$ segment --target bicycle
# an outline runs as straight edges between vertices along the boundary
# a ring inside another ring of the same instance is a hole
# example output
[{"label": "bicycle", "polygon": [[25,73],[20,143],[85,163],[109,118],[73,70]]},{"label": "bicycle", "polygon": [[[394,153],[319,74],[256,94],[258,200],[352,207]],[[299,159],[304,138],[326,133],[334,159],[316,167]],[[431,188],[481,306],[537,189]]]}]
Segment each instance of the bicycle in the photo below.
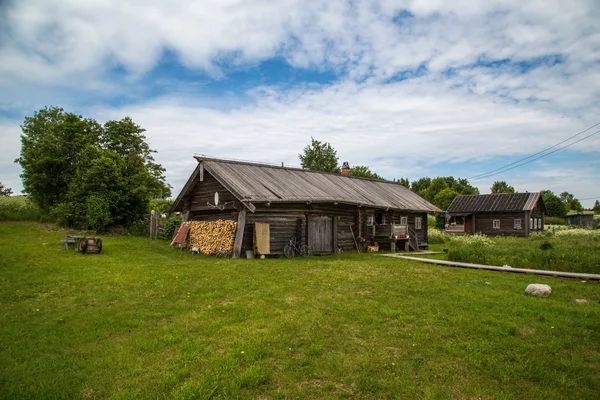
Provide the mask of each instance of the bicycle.
[{"label": "bicycle", "polygon": [[309,256],[311,252],[309,247],[306,245],[300,245],[298,239],[295,237],[291,237],[289,243],[290,244],[285,245],[284,250],[284,254],[287,258],[291,258],[295,256],[295,254],[299,254],[299,255],[304,257]]}]

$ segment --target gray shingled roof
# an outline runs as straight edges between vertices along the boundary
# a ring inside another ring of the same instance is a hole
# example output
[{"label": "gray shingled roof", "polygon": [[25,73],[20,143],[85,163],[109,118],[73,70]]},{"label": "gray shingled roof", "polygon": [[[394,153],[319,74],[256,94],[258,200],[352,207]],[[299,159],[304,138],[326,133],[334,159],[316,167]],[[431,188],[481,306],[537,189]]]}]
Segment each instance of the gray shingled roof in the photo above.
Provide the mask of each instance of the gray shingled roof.
[{"label": "gray shingled roof", "polygon": [[[204,169],[212,175],[240,201],[254,203],[299,202],[330,203],[338,203],[364,206],[378,208],[425,212],[443,212],[438,208],[401,185],[393,182],[342,176],[338,174],[315,172],[301,169],[208,158],[196,157],[203,165]],[[178,204],[184,193],[182,192],[175,202],[173,209],[178,209]]]},{"label": "gray shingled roof", "polygon": [[[456,197],[446,212],[451,214],[460,213],[491,212],[506,212],[531,211],[535,206],[537,202],[541,197],[539,192],[532,193],[496,194],[461,196]],[[542,201],[542,207],[545,209]]]}]

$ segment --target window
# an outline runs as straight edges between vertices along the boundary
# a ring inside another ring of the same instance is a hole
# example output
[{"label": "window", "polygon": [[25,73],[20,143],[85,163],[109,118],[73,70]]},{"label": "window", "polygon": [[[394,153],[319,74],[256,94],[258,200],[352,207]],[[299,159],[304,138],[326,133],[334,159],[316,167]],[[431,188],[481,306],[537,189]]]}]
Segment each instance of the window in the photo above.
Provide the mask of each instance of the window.
[{"label": "window", "polygon": [[521,228],[521,219],[515,219],[514,222],[514,229],[516,230],[520,230]]},{"label": "window", "polygon": [[494,221],[493,219],[493,229],[500,229],[500,221],[499,219],[495,219]]},{"label": "window", "polygon": [[533,229],[533,218],[530,218],[529,223],[530,230],[531,229]]},{"label": "window", "polygon": [[415,220],[415,228],[418,229],[422,229],[422,218],[420,217],[416,217]]},{"label": "window", "polygon": [[407,218],[406,216],[402,216],[400,219],[400,225],[407,225]]},{"label": "window", "polygon": [[374,220],[375,218],[375,224],[379,225],[383,223],[383,213],[375,213]]},{"label": "window", "polygon": [[373,225],[373,215],[368,215],[366,218],[366,225],[368,226]]}]

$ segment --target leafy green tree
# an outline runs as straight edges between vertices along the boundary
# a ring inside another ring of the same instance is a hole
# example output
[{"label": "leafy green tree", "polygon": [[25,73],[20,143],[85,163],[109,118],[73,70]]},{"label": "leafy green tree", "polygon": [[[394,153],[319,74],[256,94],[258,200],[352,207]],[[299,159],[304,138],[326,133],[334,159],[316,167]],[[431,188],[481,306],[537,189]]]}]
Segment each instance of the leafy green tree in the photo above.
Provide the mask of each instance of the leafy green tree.
[{"label": "leafy green tree", "polygon": [[127,225],[141,218],[147,211],[150,199],[170,196],[170,187],[165,183],[163,167],[153,161],[151,150],[145,140],[144,131],[129,118],[118,121],[109,121],[103,126],[92,120],[70,113],[58,108],[46,108],[26,118],[23,127],[21,156],[17,161],[23,168],[24,191],[47,213],[54,215],[59,222],[77,228],[102,230],[111,224]]},{"label": "leafy green tree", "polygon": [[435,198],[439,193],[445,189],[449,188],[446,179],[441,177],[439,177],[432,180],[428,188],[424,192],[422,197],[431,202],[433,202]]},{"label": "leafy green tree", "polygon": [[384,180],[381,176],[371,171],[369,167],[367,166],[362,166],[358,165],[360,166],[354,166],[350,168],[350,176],[357,177],[369,178],[381,180]]},{"label": "leafy green tree", "polygon": [[10,196],[12,193],[12,189],[9,188],[4,186],[4,185],[1,181],[0,184],[0,196]]},{"label": "leafy green tree", "polygon": [[514,187],[510,186],[506,181],[495,181],[491,187],[491,193],[515,193],[515,191]]},{"label": "leafy green tree", "polygon": [[560,197],[556,196],[551,190],[545,190],[541,192],[544,203],[546,207],[548,217],[558,217],[565,218],[567,211],[565,205]]},{"label": "leafy green tree", "polygon": [[[467,179],[462,178],[458,178],[451,184],[448,186],[457,192],[462,195],[479,195],[480,193],[478,188],[471,185]],[[449,177],[453,179],[455,178]]]},{"label": "leafy green tree", "polygon": [[574,198],[573,199],[569,201],[566,205],[567,211],[571,211],[582,212],[584,209],[582,205],[578,199]]},{"label": "leafy green tree", "polygon": [[575,198],[574,195],[568,192],[565,191],[560,194],[560,198],[563,203],[567,204],[571,202]]},{"label": "leafy green tree", "polygon": [[596,200],[592,209],[596,214],[600,214],[600,201],[598,200]]},{"label": "leafy green tree", "polygon": [[459,193],[454,190],[450,188],[445,188],[438,193],[434,198],[432,203],[438,207],[443,210],[447,210],[453,201],[459,194]]},{"label": "leafy green tree", "polygon": [[431,178],[427,177],[422,177],[412,182],[410,186],[411,191],[420,195],[424,194],[424,191],[430,186],[431,182]]},{"label": "leafy green tree", "polygon": [[75,174],[76,162],[87,144],[98,146],[102,131],[101,125],[94,121],[72,113],[65,112],[62,108],[50,107],[34,113],[33,117],[26,117],[22,126],[21,140],[22,144],[20,157],[16,161],[23,169],[21,176],[25,192],[46,214],[53,207],[61,203]]},{"label": "leafy green tree", "polygon": [[307,169],[312,171],[331,172],[339,173],[337,151],[327,142],[321,142],[311,137],[311,144],[305,147],[303,154],[299,154],[299,160],[300,158],[302,168]]},{"label": "leafy green tree", "polygon": [[400,178],[397,182],[403,186],[410,189],[410,182],[408,178]]}]

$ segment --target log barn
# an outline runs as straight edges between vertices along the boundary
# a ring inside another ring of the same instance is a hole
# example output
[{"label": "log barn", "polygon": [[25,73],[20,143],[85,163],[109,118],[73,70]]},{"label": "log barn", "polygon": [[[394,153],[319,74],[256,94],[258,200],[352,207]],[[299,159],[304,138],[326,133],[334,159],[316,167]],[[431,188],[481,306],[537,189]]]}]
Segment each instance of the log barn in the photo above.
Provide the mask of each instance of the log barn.
[{"label": "log barn", "polygon": [[462,196],[456,197],[447,211],[447,217],[446,232],[453,234],[470,234],[481,233],[492,236],[500,235],[529,237],[530,233],[544,231],[544,215],[546,211],[540,192],[533,193],[493,194]]},{"label": "log barn", "polygon": [[238,257],[250,249],[260,254],[280,255],[291,238],[309,246],[313,254],[332,254],[341,251],[352,251],[377,241],[383,248],[395,246],[409,250],[428,249],[427,214],[443,211],[396,182],[350,177],[346,162],[341,174],[318,172],[295,168],[203,157],[196,157],[198,164],[172,206],[171,212],[182,212],[184,220],[201,221],[232,220],[238,222],[233,249],[233,256]]},{"label": "log barn", "polygon": [[574,213],[566,215],[566,221],[568,225],[589,228],[593,228],[595,224],[594,221],[594,216],[593,212],[586,213],[585,211],[580,213]]}]

